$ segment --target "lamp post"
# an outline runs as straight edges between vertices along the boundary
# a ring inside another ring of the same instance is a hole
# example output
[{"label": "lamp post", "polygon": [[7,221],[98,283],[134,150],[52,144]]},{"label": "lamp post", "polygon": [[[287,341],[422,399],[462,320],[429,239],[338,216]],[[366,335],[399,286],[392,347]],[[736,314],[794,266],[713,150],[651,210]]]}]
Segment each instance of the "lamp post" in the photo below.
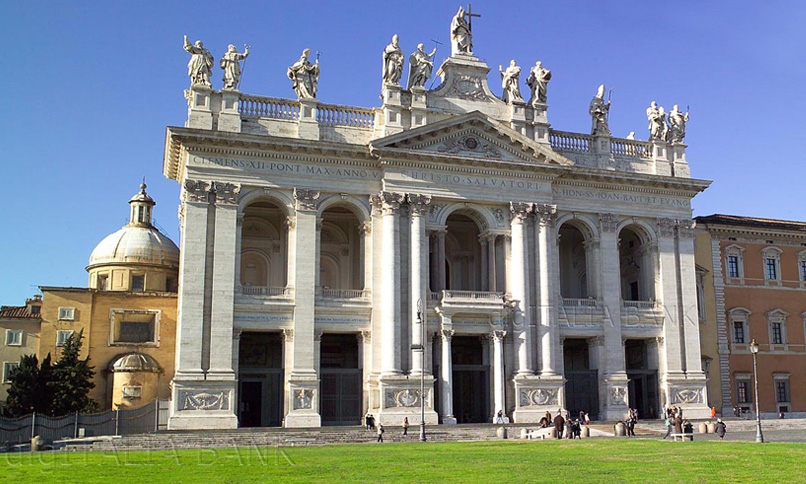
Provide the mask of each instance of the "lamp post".
[{"label": "lamp post", "polygon": [[750,351],[753,356],[754,387],[755,391],[755,402],[756,412],[757,428],[755,442],[760,443],[764,442],[761,426],[758,384],[757,361],[757,355],[759,351],[759,346],[753,338],[749,346]]},{"label": "lamp post", "polygon": [[424,374],[425,376],[425,335],[426,333],[423,318],[423,306],[422,299],[418,299],[417,304],[417,322],[420,327],[421,333],[421,340],[419,345],[411,345],[412,350],[419,351],[421,359],[420,380],[420,403],[421,411],[420,434],[419,438],[420,442],[427,442],[424,417],[425,409]]}]

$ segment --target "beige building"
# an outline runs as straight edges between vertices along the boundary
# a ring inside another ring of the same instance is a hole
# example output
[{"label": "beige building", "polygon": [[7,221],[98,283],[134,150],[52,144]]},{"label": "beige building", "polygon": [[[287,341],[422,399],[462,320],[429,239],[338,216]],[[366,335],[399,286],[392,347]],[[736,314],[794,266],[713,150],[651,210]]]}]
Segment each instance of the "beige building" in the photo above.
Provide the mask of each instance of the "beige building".
[{"label": "beige building", "polygon": [[2,344],[0,344],[0,362],[2,366],[0,376],[0,409],[4,405],[10,384],[9,373],[18,366],[22,356],[37,353],[41,318],[42,297],[36,294],[33,298],[27,299],[25,306],[0,306],[0,337],[2,337]]},{"label": "beige building", "polygon": [[141,184],[141,191],[130,200],[130,223],[103,239],[93,251],[87,269],[89,276],[89,288],[56,287],[41,286],[43,297],[41,339],[38,350],[39,358],[51,352],[54,362],[60,355],[60,348],[69,336],[82,330],[84,335],[82,356],[89,355],[96,372],[95,386],[90,395],[102,408],[138,406],[158,398],[170,397],[169,383],[173,375],[177,311],[176,285],[178,270],[179,251],[175,244],[151,224],[151,210],[155,203]]}]

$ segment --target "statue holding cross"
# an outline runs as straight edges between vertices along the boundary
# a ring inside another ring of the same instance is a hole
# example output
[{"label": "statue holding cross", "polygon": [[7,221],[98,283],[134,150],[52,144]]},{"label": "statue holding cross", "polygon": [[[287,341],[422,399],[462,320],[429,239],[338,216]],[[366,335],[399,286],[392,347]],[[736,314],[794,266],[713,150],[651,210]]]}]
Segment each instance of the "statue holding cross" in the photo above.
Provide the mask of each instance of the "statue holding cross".
[{"label": "statue holding cross", "polygon": [[452,55],[461,54],[467,54],[472,55],[473,51],[472,38],[472,18],[481,16],[482,15],[472,13],[471,6],[469,3],[467,12],[461,5],[457,13],[452,20],[451,27]]}]

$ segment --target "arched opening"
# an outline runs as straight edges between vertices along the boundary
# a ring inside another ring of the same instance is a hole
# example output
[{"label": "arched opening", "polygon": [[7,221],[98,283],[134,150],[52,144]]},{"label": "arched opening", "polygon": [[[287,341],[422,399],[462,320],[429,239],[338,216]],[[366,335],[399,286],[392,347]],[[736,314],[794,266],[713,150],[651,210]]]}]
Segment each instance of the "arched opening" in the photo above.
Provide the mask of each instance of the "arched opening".
[{"label": "arched opening", "polygon": [[288,249],[288,234],[285,214],[276,204],[267,200],[258,200],[248,205],[244,210],[241,237],[240,282],[244,288],[285,287],[287,283]]},{"label": "arched opening", "polygon": [[482,290],[481,276],[482,278],[481,248],[479,238],[480,230],[476,221],[462,213],[455,212],[447,218],[447,232],[445,238],[445,251],[446,289],[469,291],[478,291]]},{"label": "arched opening", "polygon": [[626,227],[620,232],[619,249],[622,301],[649,301],[654,299],[654,277],[651,256],[647,239],[642,237],[642,232],[633,227]]},{"label": "arched opening", "polygon": [[319,279],[318,284],[320,288],[334,290],[360,290],[364,288],[364,276],[362,268],[362,261],[363,253],[360,229],[361,223],[358,217],[350,210],[341,206],[332,206],[323,212],[321,218],[319,253]]},{"label": "arched opening", "polygon": [[586,238],[582,231],[574,225],[566,223],[559,230],[560,241],[559,245],[560,289],[562,298],[585,298],[594,296],[595,289],[589,286],[588,275],[588,256],[586,248]]}]

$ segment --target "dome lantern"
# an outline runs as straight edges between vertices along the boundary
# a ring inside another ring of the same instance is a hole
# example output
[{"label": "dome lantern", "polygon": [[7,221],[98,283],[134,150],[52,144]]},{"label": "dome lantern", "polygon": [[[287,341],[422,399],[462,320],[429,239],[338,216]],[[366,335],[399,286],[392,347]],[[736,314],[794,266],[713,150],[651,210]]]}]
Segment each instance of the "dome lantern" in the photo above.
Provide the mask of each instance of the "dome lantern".
[{"label": "dome lantern", "polygon": [[135,225],[148,227],[152,225],[152,207],[156,205],[155,201],[146,193],[146,186],[144,179],[140,186],[141,190],[130,199],[129,203],[131,207],[130,214],[130,221],[129,225]]}]

